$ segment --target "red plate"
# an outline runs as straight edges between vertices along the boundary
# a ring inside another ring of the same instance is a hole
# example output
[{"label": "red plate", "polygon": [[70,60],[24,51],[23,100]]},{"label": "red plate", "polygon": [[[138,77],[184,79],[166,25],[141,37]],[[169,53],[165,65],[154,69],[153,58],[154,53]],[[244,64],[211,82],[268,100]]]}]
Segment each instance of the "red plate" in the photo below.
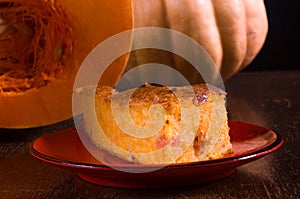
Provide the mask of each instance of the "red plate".
[{"label": "red plate", "polygon": [[[75,171],[80,178],[86,181],[97,184],[116,187],[139,188],[167,187],[174,186],[183,186],[204,183],[223,178],[233,173],[237,167],[258,159],[278,149],[283,143],[282,137],[273,131],[262,127],[251,124],[239,122],[229,121],[231,141],[232,141],[234,154],[226,158],[214,160],[189,163],[173,164],[162,168],[152,172],[129,173],[120,171],[103,164],[94,158],[86,149],[83,145],[77,133],[75,128],[70,128],[45,135],[39,138],[32,143],[30,152],[35,157],[45,162]],[[120,160],[118,165],[113,165],[114,168],[119,167],[127,168],[127,170],[134,169],[139,169],[152,170],[156,167],[160,168],[162,165],[138,165],[126,164],[124,161]]]}]

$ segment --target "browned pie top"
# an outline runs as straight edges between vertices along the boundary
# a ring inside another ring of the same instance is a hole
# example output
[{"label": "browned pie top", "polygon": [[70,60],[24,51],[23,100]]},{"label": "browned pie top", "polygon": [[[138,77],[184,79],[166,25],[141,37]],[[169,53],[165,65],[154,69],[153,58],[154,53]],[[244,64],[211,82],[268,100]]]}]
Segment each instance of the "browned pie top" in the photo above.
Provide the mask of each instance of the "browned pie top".
[{"label": "browned pie top", "polygon": [[[112,96],[119,101],[123,101],[119,99],[124,99],[130,95],[130,99],[129,104],[132,105],[143,103],[146,104],[160,104],[164,106],[164,104],[168,104],[175,100],[179,97],[186,100],[193,100],[194,104],[197,105],[205,103],[211,93],[213,94],[226,95],[226,92],[216,87],[210,85],[204,84],[197,84],[192,86],[193,89],[187,89],[187,86],[177,87],[173,87],[155,86],[147,84],[134,90],[132,89],[121,92],[116,91],[110,87],[103,86],[103,87],[97,89],[97,96],[101,98],[107,102],[111,102]],[[125,100],[124,103],[128,103]]]}]

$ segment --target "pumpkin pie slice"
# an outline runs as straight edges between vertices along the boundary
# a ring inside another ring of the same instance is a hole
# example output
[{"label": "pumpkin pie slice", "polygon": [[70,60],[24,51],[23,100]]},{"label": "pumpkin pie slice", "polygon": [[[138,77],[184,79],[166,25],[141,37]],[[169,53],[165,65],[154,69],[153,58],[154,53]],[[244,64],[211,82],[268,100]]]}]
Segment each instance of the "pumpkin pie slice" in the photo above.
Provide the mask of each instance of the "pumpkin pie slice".
[{"label": "pumpkin pie slice", "polygon": [[230,142],[229,131],[225,101],[226,93],[222,90],[210,85],[204,84],[199,84],[191,86],[171,87],[158,86],[146,84],[145,86],[120,92],[115,91],[112,87],[104,86],[97,88],[94,102],[96,104],[86,108],[84,115],[84,120],[86,131],[88,136],[95,145],[113,155],[130,162],[141,164],[163,164],[189,162],[221,158],[232,152],[232,146]]}]

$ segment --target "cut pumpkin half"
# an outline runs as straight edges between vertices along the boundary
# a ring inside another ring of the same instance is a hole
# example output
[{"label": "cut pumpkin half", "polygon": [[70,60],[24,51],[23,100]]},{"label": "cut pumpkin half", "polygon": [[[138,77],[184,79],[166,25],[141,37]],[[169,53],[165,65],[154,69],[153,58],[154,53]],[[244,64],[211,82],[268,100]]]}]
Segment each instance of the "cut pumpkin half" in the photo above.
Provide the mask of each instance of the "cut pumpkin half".
[{"label": "cut pumpkin half", "polygon": [[[38,0],[33,1],[15,0],[0,0],[0,128],[26,128],[46,125],[72,118],[72,90],[77,71],[85,58],[95,47],[106,39],[123,31],[133,29],[132,0]],[[117,82],[124,70],[128,59],[128,53],[114,61],[107,69],[101,79],[101,83],[112,86]],[[128,50],[131,46],[131,40],[128,40]]]}]

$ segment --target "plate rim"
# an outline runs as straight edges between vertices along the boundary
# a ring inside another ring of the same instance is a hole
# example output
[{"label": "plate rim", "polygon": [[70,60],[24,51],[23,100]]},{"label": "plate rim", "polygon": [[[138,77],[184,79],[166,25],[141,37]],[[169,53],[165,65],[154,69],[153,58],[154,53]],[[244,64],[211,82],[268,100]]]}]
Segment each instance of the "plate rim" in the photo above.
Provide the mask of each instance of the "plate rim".
[{"label": "plate rim", "polygon": [[[34,140],[30,145],[30,154],[34,157],[44,162],[61,167],[66,167],[74,169],[78,169],[82,170],[86,169],[91,170],[116,170],[113,168],[140,169],[154,168],[169,169],[173,169],[187,167],[202,167],[215,165],[228,164],[237,162],[242,161],[248,161],[252,159],[256,160],[280,148],[283,144],[283,139],[281,135],[267,128],[254,124],[244,122],[229,120],[228,123],[236,123],[245,124],[265,129],[270,131],[277,137],[274,141],[267,146],[257,150],[244,154],[222,158],[218,159],[184,163],[164,164],[166,165],[158,164],[132,164],[128,165],[124,164],[114,164],[110,166],[105,164],[81,163],[73,161],[69,161],[47,155],[40,152],[34,148],[34,145],[37,140],[45,135],[42,136]],[[75,127],[70,127],[66,129],[71,129]],[[56,131],[51,133],[58,133]]]}]

